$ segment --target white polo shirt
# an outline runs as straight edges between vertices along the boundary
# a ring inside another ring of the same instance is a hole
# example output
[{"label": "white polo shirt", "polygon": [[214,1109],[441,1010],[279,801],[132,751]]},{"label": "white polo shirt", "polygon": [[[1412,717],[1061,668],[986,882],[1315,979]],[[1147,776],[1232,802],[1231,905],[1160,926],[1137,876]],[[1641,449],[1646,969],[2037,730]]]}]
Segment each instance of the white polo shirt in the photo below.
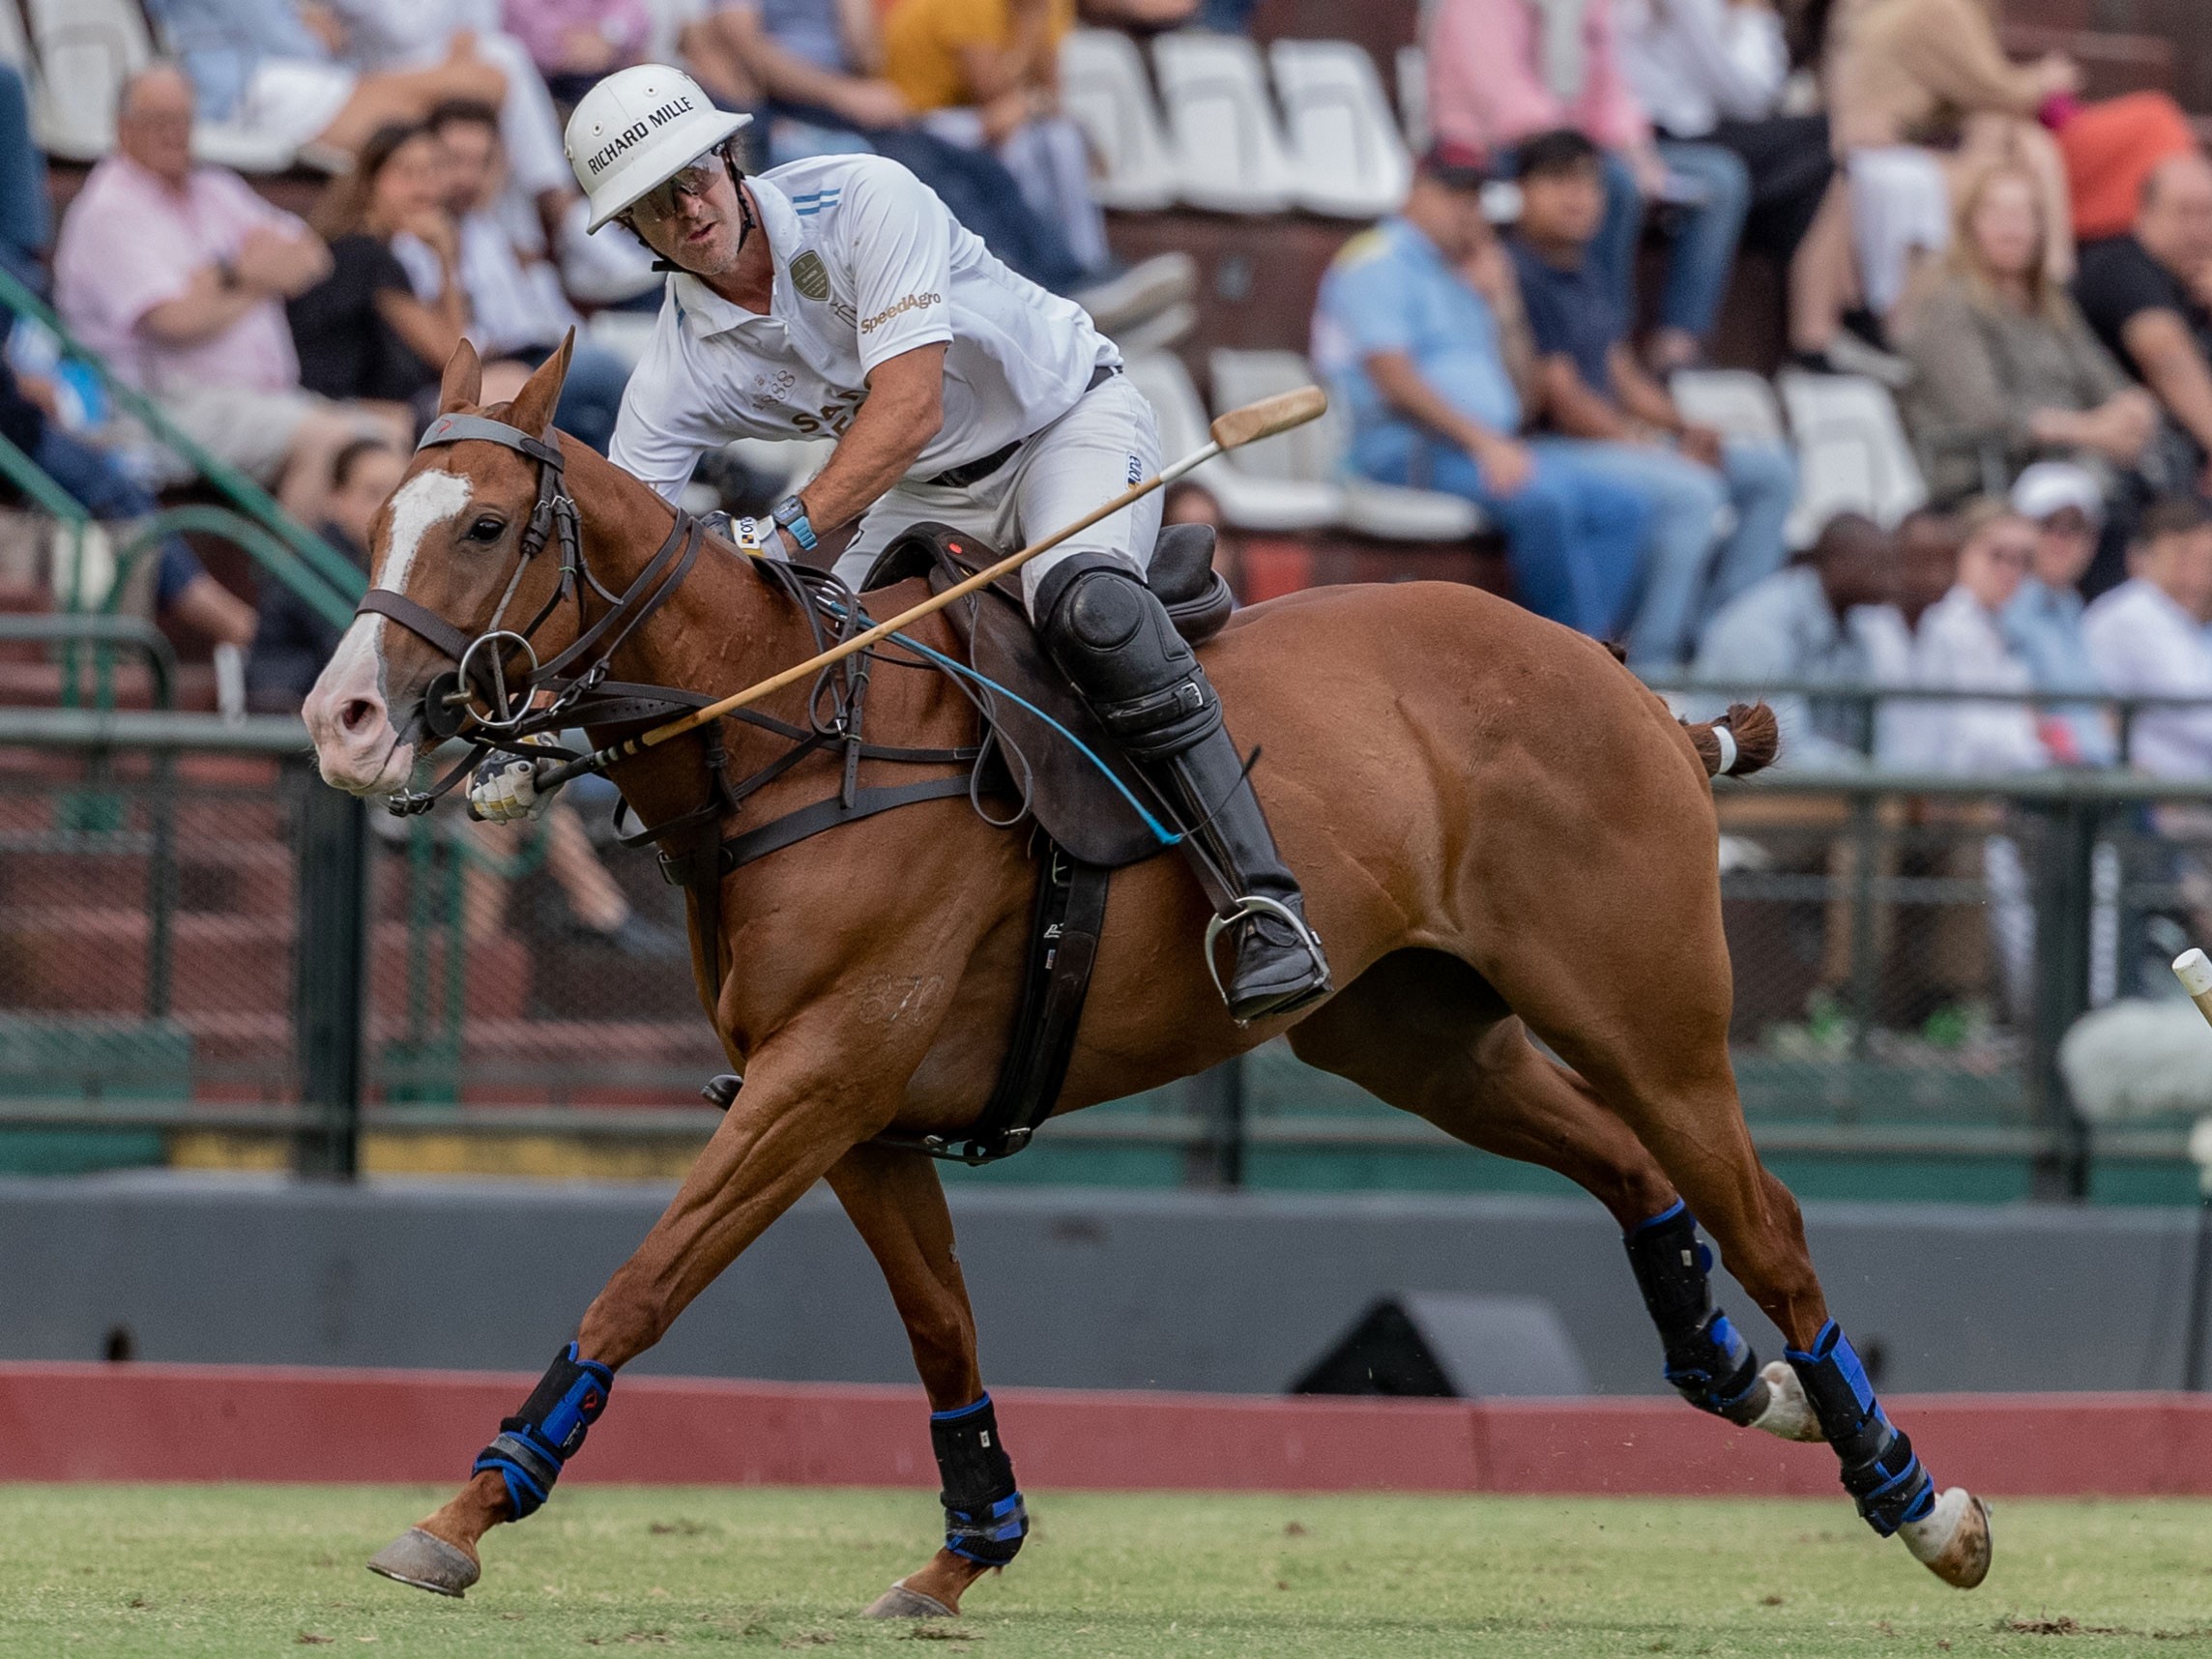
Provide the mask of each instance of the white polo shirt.
[{"label": "white polo shirt", "polygon": [[747,179],[774,265],[770,312],[765,317],[734,306],[687,273],[672,276],[651,343],[628,383],[610,449],[611,458],[670,501],[681,492],[702,454],[741,436],[781,440],[841,436],[866,394],[866,375],[880,363],[925,345],[946,341],[942,425],[908,476],[922,480],[990,454],[1060,419],[1082,397],[1097,365],[1120,359],[1081,307],[1007,270],[907,168],[881,157],[840,155],[803,160]]}]

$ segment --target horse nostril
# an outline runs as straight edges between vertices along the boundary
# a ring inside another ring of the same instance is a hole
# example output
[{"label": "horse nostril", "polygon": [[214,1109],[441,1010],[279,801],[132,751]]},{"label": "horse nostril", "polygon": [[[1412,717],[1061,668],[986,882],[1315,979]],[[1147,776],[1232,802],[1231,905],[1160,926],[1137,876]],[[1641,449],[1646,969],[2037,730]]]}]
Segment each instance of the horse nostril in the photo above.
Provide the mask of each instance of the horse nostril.
[{"label": "horse nostril", "polygon": [[346,701],[340,710],[340,727],[350,735],[361,735],[381,713],[381,706],[375,701],[365,698],[354,698]]}]

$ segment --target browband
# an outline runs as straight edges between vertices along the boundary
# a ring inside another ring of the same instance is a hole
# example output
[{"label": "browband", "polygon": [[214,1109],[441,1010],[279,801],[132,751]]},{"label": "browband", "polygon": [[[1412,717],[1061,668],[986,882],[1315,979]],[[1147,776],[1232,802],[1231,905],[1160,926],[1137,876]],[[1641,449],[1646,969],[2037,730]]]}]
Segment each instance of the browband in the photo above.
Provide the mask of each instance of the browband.
[{"label": "browband", "polygon": [[416,451],[474,440],[492,442],[517,451],[560,471],[565,465],[560,450],[515,426],[476,414],[451,413],[439,416],[423,432]]}]

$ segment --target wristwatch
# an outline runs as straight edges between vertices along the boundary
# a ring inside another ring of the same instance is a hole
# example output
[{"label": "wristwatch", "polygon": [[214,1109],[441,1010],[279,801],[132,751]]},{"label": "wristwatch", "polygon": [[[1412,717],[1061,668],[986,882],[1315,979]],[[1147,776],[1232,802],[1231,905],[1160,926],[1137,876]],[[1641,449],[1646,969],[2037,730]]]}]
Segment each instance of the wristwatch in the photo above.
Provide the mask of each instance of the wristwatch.
[{"label": "wristwatch", "polygon": [[812,553],[818,545],[818,538],[810,523],[805,507],[797,494],[785,498],[772,509],[772,518],[775,524],[789,532],[802,552]]}]

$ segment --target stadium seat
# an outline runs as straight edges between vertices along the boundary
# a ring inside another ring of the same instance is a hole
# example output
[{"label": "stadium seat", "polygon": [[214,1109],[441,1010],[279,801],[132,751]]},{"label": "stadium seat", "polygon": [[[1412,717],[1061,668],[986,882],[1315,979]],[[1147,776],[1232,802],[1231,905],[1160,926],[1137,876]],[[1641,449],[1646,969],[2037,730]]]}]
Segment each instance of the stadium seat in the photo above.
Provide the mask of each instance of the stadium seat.
[{"label": "stadium seat", "polygon": [[1799,501],[1786,533],[1791,546],[1807,545],[1828,518],[1841,511],[1859,511],[1890,526],[1928,500],[1927,488],[1889,392],[1876,381],[1860,377],[1784,372],[1777,385],[1794,435],[1801,475]]},{"label": "stadium seat", "polygon": [[[1484,523],[1480,511],[1463,497],[1436,491],[1401,487],[1347,477],[1345,463],[1350,437],[1344,415],[1333,406],[1318,420],[1239,452],[1238,461],[1245,473],[1286,484],[1312,481],[1335,483],[1343,495],[1338,522],[1348,530],[1383,539],[1417,541],[1459,541],[1478,532]],[[1208,360],[1217,411],[1308,385],[1316,379],[1310,364],[1300,353],[1277,350],[1248,351],[1222,348],[1212,352]]]},{"label": "stadium seat", "polygon": [[1361,46],[1344,41],[1278,40],[1269,47],[1269,58],[1293,163],[1293,193],[1297,205],[1319,215],[1367,220],[1394,211],[1402,205],[1412,175],[1412,160],[1397,129],[1373,60]]},{"label": "stadium seat", "polygon": [[1427,153],[1433,138],[1428,113],[1426,50],[1416,44],[1399,47],[1395,61],[1396,91],[1402,132],[1409,150],[1416,156]]},{"label": "stadium seat", "polygon": [[1153,44],[1153,57],[1175,151],[1179,199],[1194,207],[1237,214],[1274,214],[1293,206],[1293,177],[1256,45],[1248,39],[1191,32],[1162,34]]},{"label": "stadium seat", "polygon": [[[124,81],[153,59],[155,46],[136,0],[23,0],[36,45],[37,75],[33,91],[33,129],[43,148],[59,159],[82,162],[98,161],[114,148],[114,111]],[[255,132],[214,122],[198,122],[192,135],[193,156],[199,160],[247,172],[281,173],[299,159],[291,147]]]},{"label": "stadium seat", "polygon": [[[1225,522],[1235,529],[1263,532],[1319,531],[1340,521],[1344,491],[1330,482],[1268,478],[1241,469],[1237,460],[1257,454],[1267,446],[1258,444],[1238,457],[1219,456],[1187,476],[1214,497]],[[1153,405],[1161,440],[1163,459],[1171,461],[1203,447],[1208,440],[1208,421],[1195,386],[1179,359],[1163,351],[1130,359],[1125,369],[1130,381]]]},{"label": "stadium seat", "polygon": [[1061,47],[1060,68],[1062,105],[1082,130],[1104,169],[1092,182],[1097,200],[1108,209],[1155,212],[1173,205],[1178,189],[1178,167],[1137,47],[1127,36],[1115,31],[1077,28],[1069,32]]},{"label": "stadium seat", "polygon": [[1689,420],[1714,428],[1727,436],[1760,442],[1780,443],[1787,440],[1782,412],[1772,387],[1762,376],[1746,370],[1697,370],[1678,373],[1669,381],[1669,389],[1680,412]]}]

